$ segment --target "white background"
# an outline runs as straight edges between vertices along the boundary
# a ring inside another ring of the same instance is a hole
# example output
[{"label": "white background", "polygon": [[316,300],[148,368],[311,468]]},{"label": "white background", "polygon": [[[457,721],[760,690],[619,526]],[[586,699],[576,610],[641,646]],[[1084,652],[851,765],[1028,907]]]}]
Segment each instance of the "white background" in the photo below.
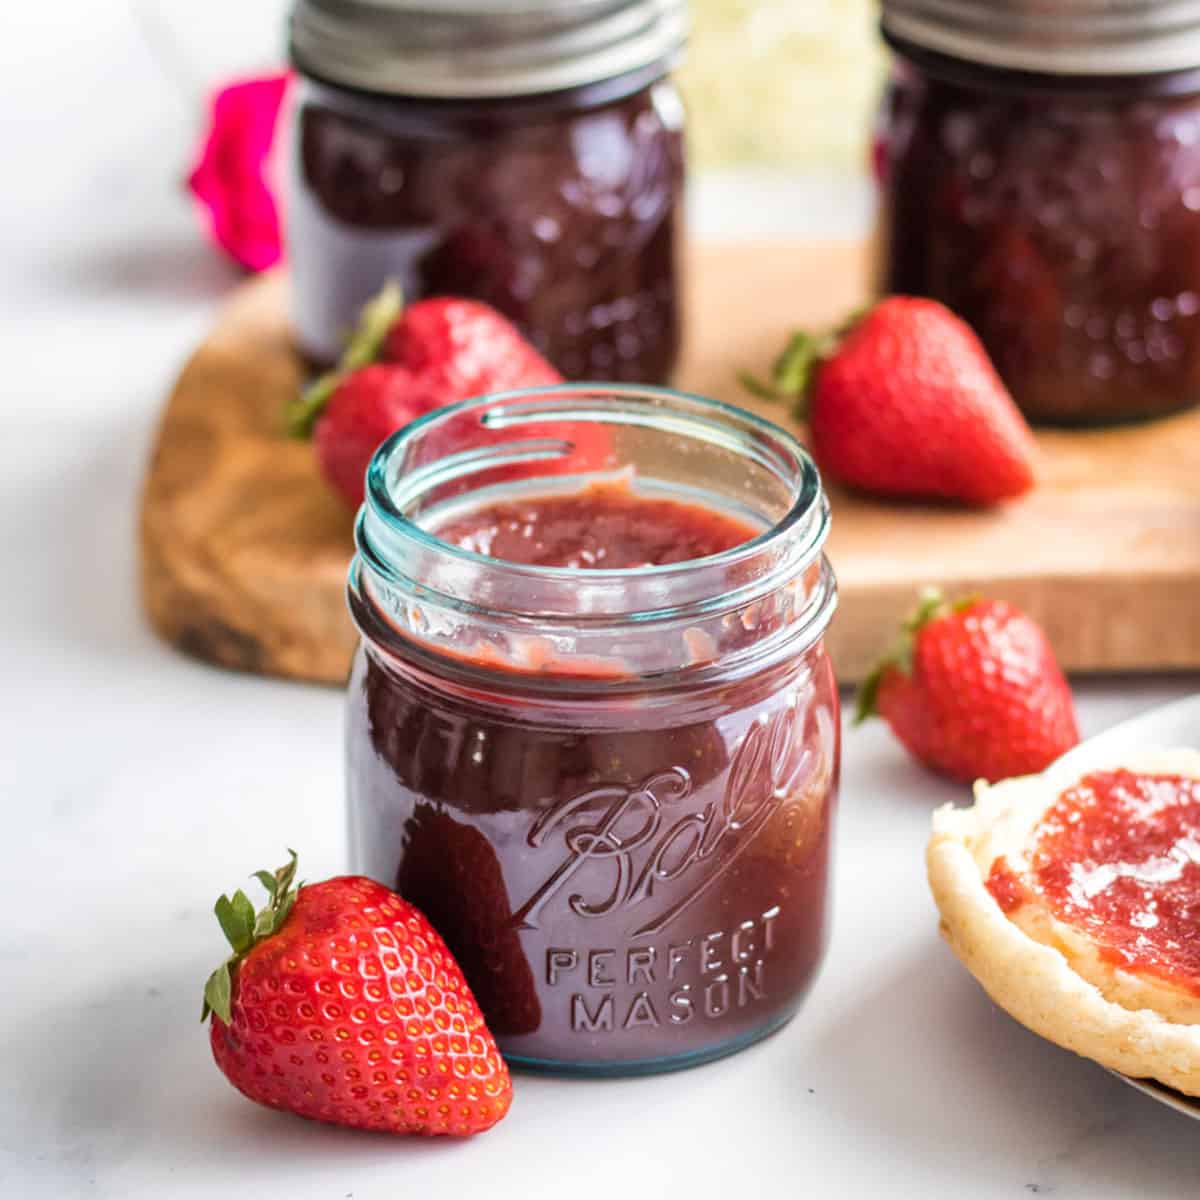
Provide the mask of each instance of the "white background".
[{"label": "white background", "polygon": [[[847,735],[834,946],[804,1013],[780,1035],[738,1057],[691,1072],[641,1081],[574,1083],[518,1077],[513,1114],[491,1134],[464,1144],[403,1142],[319,1127],[253,1107],[229,1089],[212,1064],[198,1016],[202,979],[223,953],[211,900],[296,844],[311,878],[343,867],[339,694],[224,673],[184,659],[155,640],[139,616],[134,549],[136,498],[157,411],[173,376],[236,278],[200,241],[180,186],[193,113],[121,4],[4,4],[0,11],[0,341],[5,351],[0,400],[0,789],[6,813],[0,844],[0,1196],[21,1200],[285,1197],[289,1200],[410,1197],[873,1196],[1194,1196],[1200,1174],[1200,1127],[1132,1092],[1094,1066],[1039,1041],[995,1010],[938,941],[920,864],[930,807],[961,794],[907,762],[880,726]],[[1194,678],[1092,682],[1078,688],[1087,732],[1197,687]],[[861,221],[861,196],[847,191],[829,220],[822,181],[787,181],[768,223],[822,231]],[[742,181],[702,182],[699,218],[706,228],[731,227],[743,214],[727,197]]]}]

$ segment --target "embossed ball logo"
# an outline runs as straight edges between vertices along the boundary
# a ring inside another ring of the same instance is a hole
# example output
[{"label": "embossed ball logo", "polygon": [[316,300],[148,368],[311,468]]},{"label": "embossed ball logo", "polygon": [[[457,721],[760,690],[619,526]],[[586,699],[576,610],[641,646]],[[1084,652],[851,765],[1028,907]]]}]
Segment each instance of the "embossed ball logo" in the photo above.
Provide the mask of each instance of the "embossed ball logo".
[{"label": "embossed ball logo", "polygon": [[660,896],[663,905],[629,933],[631,938],[658,934],[729,871],[797,786],[809,763],[797,733],[800,723],[793,703],[749,725],[730,761],[720,797],[697,808],[688,805],[695,798],[692,776],[680,765],[653,773],[635,786],[602,785],[570,797],[544,812],[529,830],[527,843],[535,850],[559,843],[566,854],[544,882],[514,914],[513,921],[522,929],[537,929],[540,915],[556,900],[580,918],[598,918],[625,911],[650,908]]}]

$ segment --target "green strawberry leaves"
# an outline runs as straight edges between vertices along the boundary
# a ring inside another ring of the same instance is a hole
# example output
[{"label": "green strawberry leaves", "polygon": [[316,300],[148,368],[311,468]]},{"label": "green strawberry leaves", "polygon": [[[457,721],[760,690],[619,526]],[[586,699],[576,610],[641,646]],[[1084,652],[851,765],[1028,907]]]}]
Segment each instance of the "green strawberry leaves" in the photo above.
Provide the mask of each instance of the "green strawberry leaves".
[{"label": "green strawberry leaves", "polygon": [[285,409],[284,417],[287,433],[293,438],[304,440],[311,436],[313,428],[343,376],[338,369],[323,374],[311,383],[296,397],[290,401]]},{"label": "green strawberry leaves", "polygon": [[268,903],[256,913],[251,902],[242,890],[237,890],[232,897],[221,895],[214,905],[215,915],[233,951],[232,955],[211,974],[205,985],[201,1021],[206,1021],[212,1013],[225,1023],[230,1023],[233,970],[254,946],[278,932],[290,914],[301,884],[294,887],[298,860],[296,851],[289,849],[289,861],[274,872],[263,870],[255,872],[254,876],[268,893]]},{"label": "green strawberry leaves", "polygon": [[228,1023],[231,1018],[231,971],[228,961],[213,972],[206,983],[204,991],[204,1000],[201,1018],[202,1023],[208,1019],[210,1013],[215,1013],[223,1022]]},{"label": "green strawberry leaves", "polygon": [[321,375],[288,404],[285,410],[285,422],[289,435],[298,438],[308,438],[318,418],[342,379],[352,372],[377,361],[388,333],[403,309],[403,294],[398,282],[388,281],[381,290],[363,306],[356,329],[351,335],[334,369]]},{"label": "green strawberry leaves", "polygon": [[874,716],[878,715],[877,698],[882,679],[887,670],[896,663],[889,657],[885,657],[875,665],[859,686],[856,696],[855,710],[851,725],[857,726]]},{"label": "green strawberry leaves", "polygon": [[904,621],[897,639],[859,686],[853,723],[857,725],[878,714],[877,699],[879,688],[884,676],[893,666],[906,674],[911,671],[916,637],[926,625],[951,613],[962,611],[974,604],[978,598],[973,595],[948,603],[939,588],[927,587],[921,590],[918,605]]},{"label": "green strawberry leaves", "polygon": [[768,379],[764,381],[745,371],[738,372],[739,381],[750,393],[762,399],[790,401],[797,416],[802,417],[806,414],[807,402],[812,380],[821,362],[835,346],[833,339],[825,335],[814,335],[801,331],[792,335],[783,351],[774,362]]},{"label": "green strawberry leaves", "polygon": [[252,945],[255,922],[255,910],[243,891],[238,890],[231,899],[223,894],[217,901],[214,910],[222,930],[236,954],[245,953]]},{"label": "green strawberry leaves", "polygon": [[822,363],[834,355],[844,339],[865,315],[865,311],[855,311],[833,329],[818,333],[800,330],[792,334],[783,350],[774,362],[768,379],[764,381],[746,371],[740,371],[737,376],[743,387],[758,398],[790,402],[794,415],[803,420],[806,416],[817,373]]},{"label": "green strawberry leaves", "polygon": [[273,873],[265,870],[260,870],[253,873],[253,877],[258,880],[273,899],[276,894],[278,889],[278,884],[277,873]]}]

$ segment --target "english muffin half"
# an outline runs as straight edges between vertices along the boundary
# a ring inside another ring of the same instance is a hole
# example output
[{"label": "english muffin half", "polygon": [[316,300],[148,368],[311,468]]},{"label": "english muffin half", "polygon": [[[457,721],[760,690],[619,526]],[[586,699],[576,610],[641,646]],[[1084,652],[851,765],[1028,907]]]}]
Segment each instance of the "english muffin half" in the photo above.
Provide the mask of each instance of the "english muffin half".
[{"label": "english muffin half", "polygon": [[1085,772],[1065,785],[1041,775],[976,786],[974,806],[963,809],[946,806],[935,812],[927,856],[928,878],[941,915],[941,930],[955,953],[997,1003],[1029,1028],[1061,1046],[1130,1076],[1152,1078],[1189,1095],[1200,1096],[1200,751],[1149,751],[1118,765]]}]

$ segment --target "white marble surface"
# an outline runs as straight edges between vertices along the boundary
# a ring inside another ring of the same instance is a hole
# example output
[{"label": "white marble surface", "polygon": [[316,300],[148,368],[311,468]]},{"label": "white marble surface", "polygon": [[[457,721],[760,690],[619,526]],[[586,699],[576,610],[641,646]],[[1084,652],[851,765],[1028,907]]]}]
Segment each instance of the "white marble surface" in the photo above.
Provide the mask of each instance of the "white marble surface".
[{"label": "white marble surface", "polygon": [[[5,167],[0,196],[0,318],[5,356],[0,454],[0,664],[0,790],[7,814],[0,857],[0,1196],[14,1200],[182,1200],[279,1195],[292,1200],[394,1200],[395,1196],[599,1197],[768,1195],[1013,1197],[1038,1191],[1064,1197],[1194,1196],[1200,1172],[1200,1127],[1135,1094],[1092,1065],[1044,1044],[995,1010],[939,943],[919,861],[930,807],[957,793],[910,765],[878,726],[847,735],[833,951],[806,1010],[784,1033],[738,1057],[688,1073],[643,1081],[574,1083],[519,1077],[512,1116],[492,1134],[465,1144],[402,1143],[318,1127],[250,1106],[215,1071],[197,1018],[202,980],[222,951],[210,906],[214,896],[295,843],[313,878],[342,867],[340,697],[332,691],[229,675],[184,659],[154,640],[138,614],[133,546],[136,495],[156,410],[173,374],[234,277],[200,245],[179,192],[180,132],[189,121],[120,6],[4,5],[0,18]],[[1088,731],[1200,686],[1194,678],[1092,682],[1078,690]]]}]

